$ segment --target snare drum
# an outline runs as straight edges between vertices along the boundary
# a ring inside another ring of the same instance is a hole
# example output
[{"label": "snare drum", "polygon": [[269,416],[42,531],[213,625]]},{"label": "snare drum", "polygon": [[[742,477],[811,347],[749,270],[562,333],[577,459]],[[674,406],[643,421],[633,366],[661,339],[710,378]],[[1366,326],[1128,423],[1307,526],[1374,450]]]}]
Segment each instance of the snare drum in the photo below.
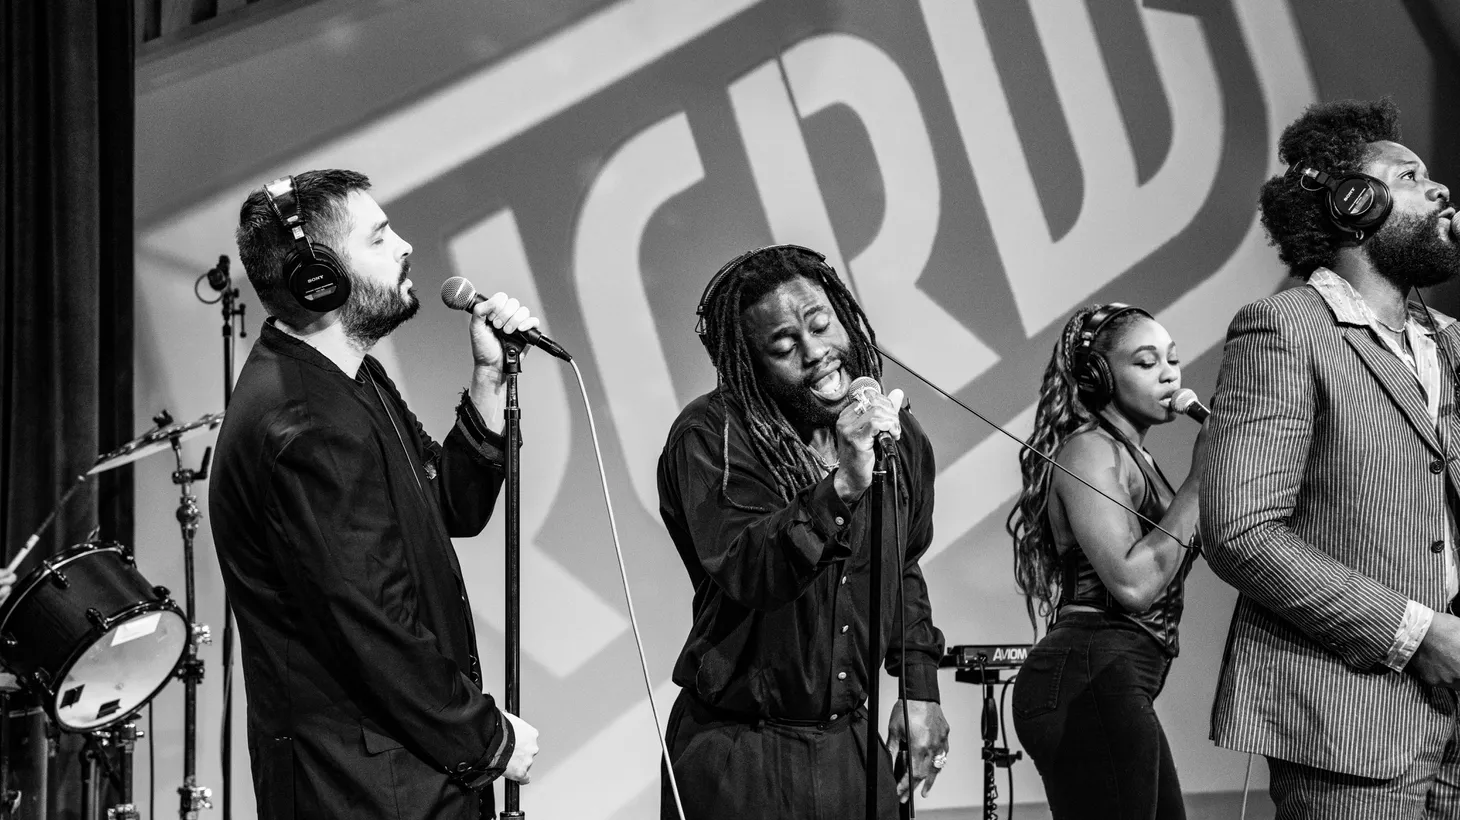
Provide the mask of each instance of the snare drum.
[{"label": "snare drum", "polygon": [[0,610],[0,655],[40,697],[43,707],[61,729],[79,732],[93,731],[118,722],[152,699],[166,684],[182,660],[191,634],[186,619],[164,587],[150,585],[137,569],[131,551],[114,542],[81,544],[42,564],[22,579]]}]

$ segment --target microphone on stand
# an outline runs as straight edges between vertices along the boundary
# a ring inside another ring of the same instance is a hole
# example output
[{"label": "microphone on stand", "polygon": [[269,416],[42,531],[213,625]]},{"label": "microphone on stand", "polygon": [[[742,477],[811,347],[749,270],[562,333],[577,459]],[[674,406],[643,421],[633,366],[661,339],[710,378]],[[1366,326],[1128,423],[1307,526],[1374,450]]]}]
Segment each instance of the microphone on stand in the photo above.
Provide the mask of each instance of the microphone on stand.
[{"label": "microphone on stand", "polygon": [[[470,312],[478,303],[487,301],[487,297],[481,296],[466,278],[459,276],[454,276],[447,279],[442,285],[441,294],[442,301],[447,307]],[[498,336],[523,346],[530,345],[540,348],[549,354],[562,360],[571,362],[572,358],[565,349],[549,338],[541,334],[536,328],[506,334],[497,331]]]},{"label": "microphone on stand", "polygon": [[222,291],[228,288],[231,283],[230,260],[227,255],[220,255],[217,265],[205,274],[210,287],[216,291]]},{"label": "microphone on stand", "polygon": [[1173,410],[1188,416],[1199,423],[1204,423],[1210,414],[1209,409],[1201,403],[1196,393],[1192,389],[1183,388],[1175,393],[1170,400],[1170,405]]},{"label": "microphone on stand", "polygon": [[[881,386],[875,378],[868,376],[862,376],[857,378],[851,383],[848,394],[858,401],[870,401],[872,396],[883,397],[883,392]],[[879,448],[884,456],[890,457],[895,453],[894,440],[891,434],[886,431],[882,431],[877,434],[876,439]]]}]

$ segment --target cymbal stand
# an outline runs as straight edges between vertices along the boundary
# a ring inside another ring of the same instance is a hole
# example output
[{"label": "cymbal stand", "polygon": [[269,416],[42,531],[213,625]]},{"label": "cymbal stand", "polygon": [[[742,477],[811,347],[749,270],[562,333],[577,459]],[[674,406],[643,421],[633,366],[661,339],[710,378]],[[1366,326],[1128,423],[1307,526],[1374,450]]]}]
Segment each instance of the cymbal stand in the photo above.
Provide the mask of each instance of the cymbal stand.
[{"label": "cymbal stand", "polygon": [[177,789],[180,797],[179,817],[183,820],[197,820],[200,810],[212,808],[212,790],[197,784],[197,688],[204,676],[204,663],[198,656],[198,644],[211,643],[210,627],[197,623],[195,584],[194,539],[201,516],[196,497],[192,491],[192,482],[206,479],[212,452],[211,446],[205,450],[200,467],[195,470],[183,467],[180,439],[174,437],[171,442],[177,465],[171,481],[180,487],[181,499],[176,515],[182,531],[185,565],[186,616],[191,628],[191,636],[177,674],[184,683],[184,783]]}]

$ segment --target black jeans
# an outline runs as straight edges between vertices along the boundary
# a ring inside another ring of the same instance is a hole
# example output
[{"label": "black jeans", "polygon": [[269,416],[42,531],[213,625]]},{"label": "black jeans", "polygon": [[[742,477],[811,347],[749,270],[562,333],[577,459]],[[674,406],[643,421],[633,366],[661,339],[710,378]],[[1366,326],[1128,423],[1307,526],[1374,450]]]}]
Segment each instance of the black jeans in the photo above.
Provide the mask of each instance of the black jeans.
[{"label": "black jeans", "polygon": [[1113,820],[1184,820],[1185,812],[1175,765],[1153,703],[1163,686],[1170,663],[1153,637],[1128,620],[1105,613],[1075,612],[1062,615],[1046,637],[1032,649],[1013,687],[1014,724],[1019,739],[1040,772],[1054,818],[1109,818]]}]

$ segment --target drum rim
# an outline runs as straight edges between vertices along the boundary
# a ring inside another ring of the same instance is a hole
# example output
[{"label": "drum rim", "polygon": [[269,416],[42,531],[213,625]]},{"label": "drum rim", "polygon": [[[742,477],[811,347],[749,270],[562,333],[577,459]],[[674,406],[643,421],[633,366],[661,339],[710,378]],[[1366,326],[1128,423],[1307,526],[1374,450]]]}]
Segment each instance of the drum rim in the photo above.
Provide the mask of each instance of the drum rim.
[{"label": "drum rim", "polygon": [[58,570],[83,556],[101,552],[116,552],[122,555],[124,549],[119,541],[96,541],[73,545],[52,559],[44,560],[16,585],[11,595],[0,608],[0,635],[5,634],[10,619],[19,605],[39,584]]},{"label": "drum rim", "polygon": [[43,706],[51,720],[64,731],[76,733],[91,732],[106,728],[122,720],[133,711],[149,704],[172,679],[185,658],[191,637],[186,616],[170,598],[163,601],[148,602],[133,605],[122,610],[110,619],[118,622],[135,613],[155,611],[162,612],[171,611],[178,615],[185,628],[184,639],[179,654],[160,683],[131,709],[118,712],[114,719],[85,728],[76,728],[61,719],[56,701],[60,693],[58,688],[84,653],[95,644],[95,638],[109,630],[103,630],[96,625],[86,634],[90,641],[82,641],[77,649],[73,650],[58,668],[53,682],[57,688],[41,684]]}]

